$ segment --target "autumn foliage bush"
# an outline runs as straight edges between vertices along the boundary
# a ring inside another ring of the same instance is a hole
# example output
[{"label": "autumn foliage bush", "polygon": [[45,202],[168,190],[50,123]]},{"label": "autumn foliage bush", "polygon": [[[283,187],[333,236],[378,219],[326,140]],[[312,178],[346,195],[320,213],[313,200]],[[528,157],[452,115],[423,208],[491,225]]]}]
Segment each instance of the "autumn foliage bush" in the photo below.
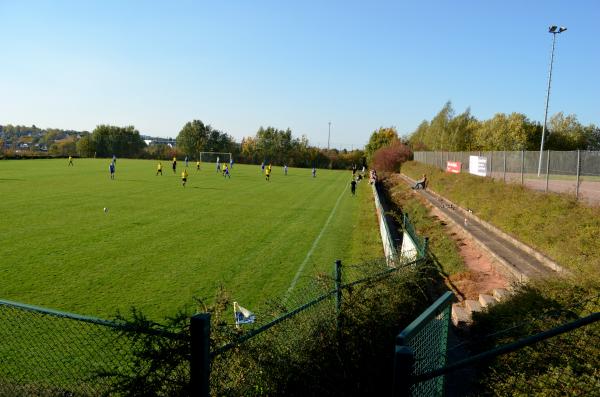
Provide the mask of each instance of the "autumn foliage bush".
[{"label": "autumn foliage bush", "polygon": [[401,164],[409,160],[411,153],[409,147],[398,140],[392,142],[389,146],[383,147],[379,149],[374,153],[372,163],[373,168],[380,172],[395,172],[399,171]]}]

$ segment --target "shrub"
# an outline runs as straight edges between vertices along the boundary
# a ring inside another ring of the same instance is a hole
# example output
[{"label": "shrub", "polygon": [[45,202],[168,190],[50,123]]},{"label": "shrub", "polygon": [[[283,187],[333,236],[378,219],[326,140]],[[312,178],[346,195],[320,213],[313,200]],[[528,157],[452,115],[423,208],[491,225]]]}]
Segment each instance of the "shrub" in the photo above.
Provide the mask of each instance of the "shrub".
[{"label": "shrub", "polygon": [[[432,284],[432,268],[425,263],[401,270],[383,278],[379,277],[344,290],[340,317],[336,316],[334,297],[330,297],[212,359],[211,366],[211,394],[244,396],[277,395],[301,396],[384,395],[391,393],[395,337],[399,330],[412,321],[432,301],[427,293],[428,285]],[[133,367],[129,374],[101,374],[112,379],[114,387],[111,393],[119,395],[178,396],[191,394],[189,387],[189,372],[185,371],[189,357],[189,346],[185,338],[181,341],[158,340],[144,332],[135,335]],[[293,296],[279,302],[270,302],[255,312],[262,325],[331,290],[333,281],[330,276],[319,274],[312,285],[294,292]],[[236,330],[231,323],[231,302],[228,294],[222,290],[217,294],[216,303],[208,307],[203,304],[202,311],[211,312],[211,351],[237,339],[246,329]],[[182,312],[170,319],[165,330],[189,336],[189,314]],[[363,277],[373,276],[388,268],[384,259],[361,264],[353,271],[360,271]],[[135,329],[155,328],[141,313],[133,311],[131,320],[120,318]]]},{"label": "shrub", "polygon": [[379,149],[373,154],[372,167],[381,172],[395,172],[399,171],[401,164],[409,160],[411,152],[408,147],[398,140],[396,140],[388,146]]},{"label": "shrub", "polygon": [[[499,356],[485,369],[478,380],[479,386],[478,392],[482,394],[527,396],[532,395],[594,395],[600,388],[600,351],[597,343],[600,336],[600,323],[594,323],[521,349],[513,353]],[[471,345],[475,353],[518,340],[523,338],[564,324],[598,311],[600,307],[600,300],[597,293],[600,288],[598,282],[587,280],[556,280],[536,281],[528,285],[521,286],[509,300],[490,308],[488,312],[474,315],[474,323],[471,329],[472,341]]]}]

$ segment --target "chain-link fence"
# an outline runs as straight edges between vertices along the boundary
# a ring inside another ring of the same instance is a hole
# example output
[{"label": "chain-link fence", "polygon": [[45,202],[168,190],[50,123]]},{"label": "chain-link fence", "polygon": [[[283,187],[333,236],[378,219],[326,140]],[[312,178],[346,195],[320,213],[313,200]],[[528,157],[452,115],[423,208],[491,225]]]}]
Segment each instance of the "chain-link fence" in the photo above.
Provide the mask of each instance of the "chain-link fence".
[{"label": "chain-link fence", "polygon": [[397,382],[396,392],[400,393],[401,386],[410,387],[410,394],[416,396],[442,396],[444,392],[444,377],[440,376],[423,382],[410,384],[410,378],[445,366],[448,340],[448,335],[451,313],[453,294],[448,291],[443,295],[399,334],[396,340],[396,366],[401,373],[397,373]]},{"label": "chain-link fence", "polygon": [[[133,375],[136,358],[133,354],[141,340],[133,337],[134,333],[124,325],[103,320],[45,309],[8,301],[0,301],[0,396],[34,395],[39,396],[93,396],[108,394],[118,382]],[[164,335],[153,335],[156,339],[168,337]]]},{"label": "chain-link fence", "polygon": [[[382,284],[391,282],[390,277],[407,277],[416,271],[413,265],[423,260],[420,255],[417,260],[390,267],[385,258],[355,265],[343,266],[343,282],[341,262],[337,261],[333,275],[322,274],[309,283],[305,283],[282,301],[271,301],[255,313],[259,321],[227,344],[215,347],[211,352],[211,394],[255,395],[286,394],[292,390],[269,389],[269,385],[283,385],[292,388],[295,382],[302,382],[305,391],[310,377],[323,375],[317,366],[313,371],[305,367],[309,356],[325,357],[336,354],[335,334],[342,331],[348,314],[342,307],[354,306],[348,300],[356,300],[361,288],[372,291],[365,294],[372,295],[374,290],[382,291]],[[311,384],[318,389],[311,389],[310,394],[332,395],[340,392],[339,382],[330,383],[316,380]],[[305,376],[302,381],[289,374],[301,374]],[[228,324],[229,329],[234,325]]]},{"label": "chain-link fence", "polygon": [[[255,312],[258,320],[255,324],[236,329],[232,315],[208,322],[214,329],[198,334],[184,325],[179,332],[159,331],[146,322],[115,322],[45,309],[9,301],[0,302],[0,396],[95,396],[150,391],[156,395],[171,396],[198,393],[209,383],[211,395],[266,395],[282,392],[281,385],[297,385],[311,380],[288,379],[292,372],[317,377],[322,374],[317,365],[312,372],[305,369],[308,354],[317,357],[336,354],[336,334],[351,314],[342,315],[342,304],[351,307],[359,301],[362,310],[371,310],[365,300],[357,300],[357,296],[372,297],[378,294],[395,294],[400,301],[406,297],[400,295],[398,282],[404,282],[419,270],[413,264],[422,261],[420,256],[416,261],[403,263],[397,267],[390,267],[385,258],[344,267],[343,283],[341,262],[337,261],[333,275],[321,274],[301,284],[281,300],[267,302]],[[330,384],[322,381],[313,383],[316,388],[310,392],[332,394],[339,388],[337,381]],[[211,340],[205,361],[194,352],[194,343]],[[188,318],[179,324],[189,324]]]},{"label": "chain-link fence", "polygon": [[577,198],[595,204],[600,203],[600,151],[543,151],[541,157],[539,151],[490,151],[486,152],[414,152],[414,160],[447,170],[447,162],[460,162],[460,172],[469,172],[470,156],[476,156],[485,158],[485,175],[508,182],[521,184],[535,190],[571,194]]}]

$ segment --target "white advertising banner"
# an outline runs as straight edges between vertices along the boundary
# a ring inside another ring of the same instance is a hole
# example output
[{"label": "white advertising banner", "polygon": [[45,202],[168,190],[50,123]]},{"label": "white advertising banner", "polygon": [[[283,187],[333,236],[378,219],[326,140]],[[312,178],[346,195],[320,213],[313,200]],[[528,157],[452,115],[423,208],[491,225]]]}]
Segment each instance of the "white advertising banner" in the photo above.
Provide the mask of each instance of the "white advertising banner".
[{"label": "white advertising banner", "polygon": [[469,156],[469,172],[472,174],[485,177],[487,174],[487,158],[480,156]]}]

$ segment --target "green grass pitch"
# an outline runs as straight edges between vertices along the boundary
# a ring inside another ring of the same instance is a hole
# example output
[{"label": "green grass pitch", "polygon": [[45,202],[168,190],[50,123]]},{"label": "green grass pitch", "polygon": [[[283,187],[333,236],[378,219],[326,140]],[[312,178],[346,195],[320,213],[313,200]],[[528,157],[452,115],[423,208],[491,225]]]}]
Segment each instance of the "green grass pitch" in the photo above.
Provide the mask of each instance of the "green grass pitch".
[{"label": "green grass pitch", "polygon": [[259,166],[235,164],[229,180],[218,174],[213,163],[202,164],[200,173],[190,161],[188,185],[182,188],[180,174],[185,164],[178,162],[177,174],[172,173],[170,161],[163,161],[163,176],[155,176],[157,161],[118,159],[115,180],[109,179],[109,159],[76,159],[70,168],[66,159],[50,160],[13,160],[0,162],[0,298],[100,317],[112,317],[117,311],[126,312],[133,305],[157,321],[192,302],[192,296],[211,298],[218,286],[223,285],[235,300],[250,308],[268,299],[282,296],[297,280],[297,286],[317,271],[330,272],[335,259],[355,263],[382,255],[370,187],[366,182],[359,184],[356,197],[351,197],[349,185],[351,175],[349,171],[318,170],[316,178],[312,178],[310,169],[289,168],[288,176],[284,176],[282,167],[274,167],[270,183],[266,181]]}]

